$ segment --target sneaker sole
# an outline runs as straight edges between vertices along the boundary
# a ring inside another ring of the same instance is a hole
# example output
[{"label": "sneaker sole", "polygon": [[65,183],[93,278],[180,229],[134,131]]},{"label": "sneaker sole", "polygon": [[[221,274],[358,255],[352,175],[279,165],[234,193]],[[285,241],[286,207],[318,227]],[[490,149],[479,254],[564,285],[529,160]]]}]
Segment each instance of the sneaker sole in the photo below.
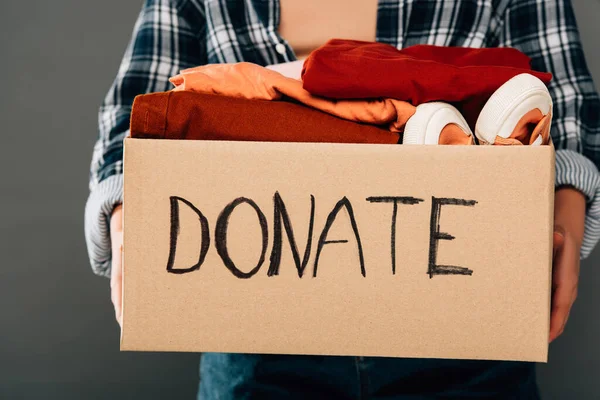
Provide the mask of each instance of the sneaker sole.
[{"label": "sneaker sole", "polygon": [[470,128],[462,115],[456,108],[449,104],[441,102],[432,102],[418,105],[414,114],[406,123],[403,136],[402,144],[431,144],[435,145],[439,144],[439,138],[442,131],[447,125],[453,123],[459,126],[467,134],[472,135]]},{"label": "sneaker sole", "polygon": [[[493,144],[498,136],[505,138],[510,137],[521,118],[528,112],[537,108],[544,115],[548,115],[552,109],[552,99],[545,84],[535,76],[528,74],[521,74],[512,78],[495,91],[484,106],[477,120],[475,128],[475,135],[482,144]],[[542,142],[537,140],[532,144],[538,144]]]}]

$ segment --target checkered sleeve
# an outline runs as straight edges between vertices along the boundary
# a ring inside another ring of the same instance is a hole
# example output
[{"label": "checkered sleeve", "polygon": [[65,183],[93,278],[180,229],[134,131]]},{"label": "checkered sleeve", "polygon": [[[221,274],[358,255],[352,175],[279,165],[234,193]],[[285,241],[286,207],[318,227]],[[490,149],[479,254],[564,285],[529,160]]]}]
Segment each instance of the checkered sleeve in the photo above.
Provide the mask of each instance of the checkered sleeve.
[{"label": "checkered sleeve", "polygon": [[600,238],[600,178],[598,170],[600,162],[600,100],[585,60],[574,12],[570,0],[513,0],[507,5],[498,33],[500,45],[518,48],[532,58],[532,67],[537,70],[551,72],[554,78],[548,87],[553,99],[553,123],[551,133],[556,150],[556,186],[566,185],[574,187],[584,193],[587,199],[587,206],[584,238],[581,250],[582,259],[586,258],[591,252]]},{"label": "checkered sleeve", "polygon": [[109,226],[111,213],[117,204],[122,203],[123,189],[122,169],[123,165],[123,141],[129,132],[129,118],[134,97],[138,94],[168,90],[171,86],[167,79],[182,69],[205,63],[206,55],[203,38],[205,31],[204,11],[200,3],[193,1],[165,0],[146,0],[136,20],[131,38],[126,49],[116,76],[99,110],[98,118],[99,135],[95,144],[91,164],[89,186],[90,193],[85,208],[85,234],[89,258],[93,270],[97,275],[110,276],[111,248]]}]

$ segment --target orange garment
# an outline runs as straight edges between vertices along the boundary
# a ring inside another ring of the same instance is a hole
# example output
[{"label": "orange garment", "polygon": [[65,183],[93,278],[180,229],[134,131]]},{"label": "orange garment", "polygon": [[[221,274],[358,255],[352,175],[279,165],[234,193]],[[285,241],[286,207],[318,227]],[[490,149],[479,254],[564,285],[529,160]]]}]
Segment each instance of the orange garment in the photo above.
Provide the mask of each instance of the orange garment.
[{"label": "orange garment", "polygon": [[407,121],[415,112],[415,107],[408,102],[392,99],[331,100],[312,95],[302,87],[302,82],[285,76],[280,73],[252,63],[241,62],[233,64],[210,64],[184,70],[179,74],[169,79],[175,86],[174,91],[192,91],[202,93],[209,93],[253,100],[279,100],[286,97],[308,106],[350,121],[376,125],[386,125],[391,132],[402,132]]},{"label": "orange garment", "polygon": [[139,95],[134,99],[130,122],[130,132],[133,138],[252,141],[353,143],[395,144],[400,142],[400,135],[375,126],[351,122],[299,104],[281,101],[251,100],[212,94],[197,93],[189,91],[170,91]]}]

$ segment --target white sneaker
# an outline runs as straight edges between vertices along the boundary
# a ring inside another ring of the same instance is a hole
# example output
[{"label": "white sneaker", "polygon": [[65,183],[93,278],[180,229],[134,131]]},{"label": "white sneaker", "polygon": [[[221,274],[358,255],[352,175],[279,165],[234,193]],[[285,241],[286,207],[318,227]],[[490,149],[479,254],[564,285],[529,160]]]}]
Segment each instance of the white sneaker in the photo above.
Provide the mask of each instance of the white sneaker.
[{"label": "white sneaker", "polygon": [[475,135],[478,139],[480,144],[509,145],[537,145],[548,144],[550,140],[550,125],[552,117],[552,100],[545,84],[535,76],[526,73],[515,76],[496,90],[484,106],[477,120],[475,128]]},{"label": "white sneaker", "polygon": [[475,144],[473,134],[463,116],[456,108],[449,104],[441,102],[431,102],[418,105],[414,114],[406,123],[403,135],[403,144],[463,145],[471,145]]}]

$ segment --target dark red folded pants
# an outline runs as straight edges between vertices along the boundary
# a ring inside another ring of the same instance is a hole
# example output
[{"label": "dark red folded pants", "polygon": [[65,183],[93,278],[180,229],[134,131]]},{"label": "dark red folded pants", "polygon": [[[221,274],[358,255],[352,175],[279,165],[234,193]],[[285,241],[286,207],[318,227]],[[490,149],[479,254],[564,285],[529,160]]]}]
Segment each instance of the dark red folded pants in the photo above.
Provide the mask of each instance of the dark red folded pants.
[{"label": "dark red folded pants", "polygon": [[399,50],[388,44],[336,39],[332,39],[309,55],[304,64],[302,72],[303,87],[312,94],[337,99],[349,99],[387,97],[407,101],[415,105],[433,101],[443,101],[456,105],[472,127],[483,106],[494,91],[511,78],[522,73],[529,73],[537,77],[547,84],[552,78],[551,74],[531,70],[529,57],[515,48],[487,48],[481,49],[424,45],[418,45]]},{"label": "dark red folded pants", "polygon": [[348,121],[302,105],[285,101],[274,101],[252,100],[186,91],[169,91],[136,96],[134,101],[130,121],[130,137],[139,138],[255,141],[301,142],[358,143],[391,144],[399,143],[400,135],[375,126]]}]

